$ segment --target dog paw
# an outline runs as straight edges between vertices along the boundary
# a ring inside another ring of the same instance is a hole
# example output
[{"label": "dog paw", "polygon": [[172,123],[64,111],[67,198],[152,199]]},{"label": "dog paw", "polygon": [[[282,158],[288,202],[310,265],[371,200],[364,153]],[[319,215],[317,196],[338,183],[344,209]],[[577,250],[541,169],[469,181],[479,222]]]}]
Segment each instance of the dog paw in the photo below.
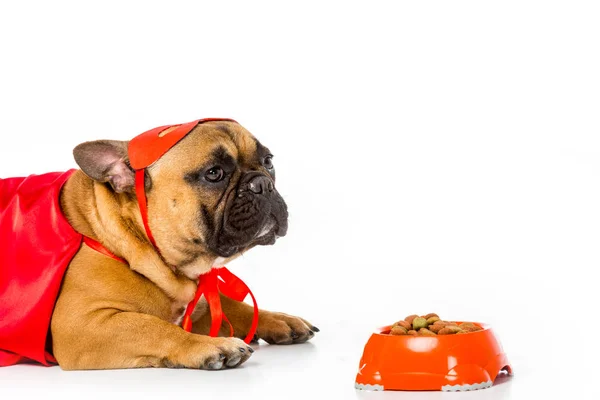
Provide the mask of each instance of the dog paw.
[{"label": "dog paw", "polygon": [[253,349],[241,340],[236,338],[214,338],[215,342],[206,353],[200,362],[199,369],[218,370],[228,368],[234,368],[239,366],[249,359],[254,351]]},{"label": "dog paw", "polygon": [[304,343],[313,338],[316,332],[319,332],[319,329],[307,321],[301,318],[281,313],[271,312],[262,312],[260,316],[259,323],[256,336],[270,344],[275,344],[279,345]]},{"label": "dog paw", "polygon": [[234,368],[240,366],[250,358],[254,350],[240,339],[219,337],[214,338],[206,336],[197,335],[195,342],[190,346],[178,349],[178,354],[174,357],[170,357],[168,361],[164,360],[165,366],[175,368],[188,368],[210,370],[219,370],[229,368]]},{"label": "dog paw", "polygon": [[176,295],[174,299],[176,304],[186,306],[194,299],[197,288],[197,283],[185,277],[181,276],[177,278],[178,282],[178,290],[176,291]]}]

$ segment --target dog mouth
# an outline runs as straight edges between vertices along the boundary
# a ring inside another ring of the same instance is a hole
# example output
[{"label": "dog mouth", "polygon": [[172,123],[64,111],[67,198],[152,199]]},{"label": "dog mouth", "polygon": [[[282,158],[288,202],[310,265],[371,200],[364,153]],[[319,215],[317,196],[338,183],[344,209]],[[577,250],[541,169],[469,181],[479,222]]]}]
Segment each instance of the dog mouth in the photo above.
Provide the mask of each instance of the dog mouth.
[{"label": "dog mouth", "polygon": [[260,232],[259,231],[255,237],[256,241],[257,240],[266,236],[271,233],[276,226],[276,222],[274,218],[270,218],[267,223],[262,229]]},{"label": "dog mouth", "polygon": [[271,217],[267,223],[251,242],[250,244],[261,245],[271,245],[275,243],[278,238],[285,236],[285,232],[282,232],[282,230],[277,222],[275,217],[271,215]]},{"label": "dog mouth", "polygon": [[282,230],[274,217],[270,217],[268,221],[253,237],[248,240],[240,238],[238,243],[234,244],[231,241],[234,237],[227,237],[223,239],[220,244],[216,246],[213,250],[218,256],[227,258],[241,252],[244,252],[255,246],[268,245],[273,245],[281,237],[285,236],[286,232]]},{"label": "dog mouth", "polygon": [[211,250],[221,257],[230,257],[238,253],[246,251],[257,245],[273,245],[277,239],[286,235],[287,231],[287,221],[288,217],[287,206],[282,198],[276,190],[258,194],[244,190],[242,185],[228,197],[219,230],[218,230]]}]

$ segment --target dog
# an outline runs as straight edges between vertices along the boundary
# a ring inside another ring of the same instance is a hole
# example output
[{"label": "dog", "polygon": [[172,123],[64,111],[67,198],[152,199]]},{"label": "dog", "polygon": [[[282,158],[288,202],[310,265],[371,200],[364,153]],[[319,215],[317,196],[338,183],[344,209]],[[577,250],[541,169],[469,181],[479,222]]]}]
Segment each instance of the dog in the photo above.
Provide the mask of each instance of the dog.
[{"label": "dog", "polygon": [[[275,187],[275,170],[271,151],[234,120],[207,120],[194,124],[186,135],[144,170],[142,190],[147,198],[147,222],[140,211],[139,191],[128,151],[131,143],[124,141],[101,140],[82,143],[73,150],[78,167],[61,185],[58,200],[60,211],[75,232],[106,248],[106,255],[84,242],[70,259],[60,282],[60,290],[51,310],[50,331],[46,339],[47,358],[52,359],[64,370],[135,368],[146,367],[190,368],[216,370],[241,366],[255,351],[242,340],[251,328],[254,311],[251,305],[220,295],[222,309],[233,329],[234,337],[228,337],[228,329],[223,325],[217,337],[208,336],[211,320],[208,304],[202,299],[192,313],[193,329],[190,333],[180,327],[186,306],[194,297],[199,277],[259,245],[271,245],[287,232],[288,207]],[[303,343],[313,338],[318,329],[305,319],[282,313],[259,310],[255,340],[261,339],[270,344],[288,344]],[[177,129],[178,125],[159,130],[159,136],[166,137]],[[0,321],[0,354],[3,348],[2,325]]]}]

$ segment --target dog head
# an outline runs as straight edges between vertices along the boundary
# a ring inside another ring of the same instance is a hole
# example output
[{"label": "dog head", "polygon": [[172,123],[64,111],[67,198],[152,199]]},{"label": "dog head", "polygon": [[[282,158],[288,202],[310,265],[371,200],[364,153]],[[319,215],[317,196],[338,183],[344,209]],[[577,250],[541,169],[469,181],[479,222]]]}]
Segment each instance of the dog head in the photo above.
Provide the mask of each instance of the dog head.
[{"label": "dog head", "polygon": [[[156,162],[146,169],[146,190],[149,224],[158,247],[165,261],[193,279],[214,265],[226,263],[254,246],[272,244],[287,231],[287,206],[275,187],[275,169],[271,152],[238,123],[225,121],[213,121],[199,124]],[[74,149],[76,162],[89,177],[110,187],[122,201],[135,203],[134,188],[134,172],[130,167],[127,152],[129,142],[109,141],[85,142]],[[141,219],[136,217],[136,228],[142,232]],[[171,128],[164,130],[160,135],[168,135]]]}]

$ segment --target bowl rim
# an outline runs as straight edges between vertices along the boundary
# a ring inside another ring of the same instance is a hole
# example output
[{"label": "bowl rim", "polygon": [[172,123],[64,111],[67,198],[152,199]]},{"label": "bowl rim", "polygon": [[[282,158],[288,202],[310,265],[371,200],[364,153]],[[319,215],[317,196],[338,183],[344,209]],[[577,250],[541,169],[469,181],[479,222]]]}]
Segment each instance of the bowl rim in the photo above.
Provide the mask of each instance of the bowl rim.
[{"label": "bowl rim", "polygon": [[[401,338],[422,339],[426,339],[446,337],[466,337],[462,335],[447,335],[425,336],[401,335],[390,335],[389,332],[394,324],[382,326],[376,329],[373,333],[375,335],[387,337]],[[475,324],[479,326],[484,329],[478,331],[468,333],[471,334],[482,333],[491,330],[491,326],[485,323],[473,321],[451,321],[460,324],[465,322],[469,322]]]}]

